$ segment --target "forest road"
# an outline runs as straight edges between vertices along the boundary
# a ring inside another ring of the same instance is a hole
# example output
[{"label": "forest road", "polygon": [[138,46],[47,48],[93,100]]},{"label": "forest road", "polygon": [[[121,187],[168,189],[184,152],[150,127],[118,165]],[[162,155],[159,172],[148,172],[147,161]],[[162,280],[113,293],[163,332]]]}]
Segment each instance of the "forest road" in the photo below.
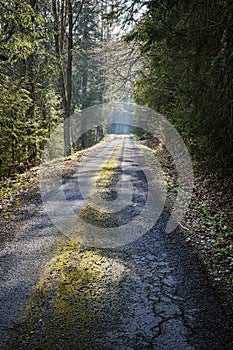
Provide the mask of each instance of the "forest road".
[{"label": "forest road", "polygon": [[[79,167],[79,180],[75,172],[63,179],[59,186],[65,194],[67,202],[75,213],[85,206],[82,216],[84,222],[98,230],[98,239],[92,234],[86,239],[90,246],[92,238],[94,248],[85,247],[85,238],[81,253],[77,252],[79,278],[74,285],[75,274],[72,279],[66,278],[66,288],[70,286],[69,295],[62,296],[56,284],[60,283],[60,275],[49,285],[50,293],[41,305],[46,305],[47,315],[44,310],[40,315],[36,315],[39,309],[35,307],[37,301],[34,297],[34,308],[30,314],[41,322],[35,322],[31,329],[29,319],[21,319],[26,304],[30,309],[30,296],[35,285],[43,278],[41,274],[46,263],[56,256],[55,248],[62,236],[55,224],[58,214],[49,217],[44,208],[49,203],[43,203],[38,196],[23,210],[14,224],[18,231],[12,239],[6,241],[0,252],[0,348],[9,349],[46,349],[129,350],[133,349],[180,350],[204,349],[213,350],[230,349],[232,344],[230,322],[201,262],[195,253],[187,247],[181,234],[176,230],[168,234],[165,230],[168,219],[167,211],[163,210],[150,228],[142,232],[143,222],[143,211],[148,198],[149,185],[145,175],[138,167],[138,162],[143,153],[129,135],[117,135],[111,141],[98,144],[88,158]],[[108,208],[109,213],[100,217],[88,204],[101,208],[102,200]],[[81,282],[82,259],[85,263],[85,270],[93,272],[89,281]],[[70,317],[64,316],[62,310],[56,313],[55,306],[64,307],[69,303]],[[111,234],[125,226],[125,235],[115,235],[111,245]],[[129,204],[122,208],[131,187],[132,191]],[[126,225],[141,217],[137,223],[140,228]],[[159,214],[163,201],[156,207]],[[74,260],[68,269],[73,271]],[[119,194],[121,181],[123,182],[122,190]],[[21,336],[25,332],[29,332],[27,337]],[[85,201],[80,192],[85,192]],[[101,274],[94,274],[100,268]],[[82,317],[85,313],[92,317]],[[103,227],[103,232],[112,232],[101,235]],[[59,203],[55,211],[59,211]],[[78,179],[80,186],[76,187]],[[74,257],[74,251],[69,256]],[[13,332],[8,330],[13,327]]]}]

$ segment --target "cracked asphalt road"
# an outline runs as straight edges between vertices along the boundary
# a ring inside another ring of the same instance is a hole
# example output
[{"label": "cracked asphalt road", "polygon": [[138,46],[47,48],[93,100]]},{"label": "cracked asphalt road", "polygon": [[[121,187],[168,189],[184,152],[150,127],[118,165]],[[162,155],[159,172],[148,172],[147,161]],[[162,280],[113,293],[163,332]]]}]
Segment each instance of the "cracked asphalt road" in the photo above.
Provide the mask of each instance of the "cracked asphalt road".
[{"label": "cracked asphalt road", "polygon": [[[63,317],[55,314],[54,303],[62,298],[59,293],[55,293],[56,281],[49,285],[51,295],[47,298],[45,311],[49,313],[40,324],[34,324],[33,329],[25,325],[30,319],[20,319],[34,286],[40,280],[43,267],[54,255],[54,248],[59,240],[59,234],[43,210],[42,204],[38,202],[29,207],[27,218],[16,223],[19,228],[18,232],[10,242],[6,242],[5,247],[1,252],[1,321],[0,326],[1,338],[0,347],[8,349],[72,349],[141,350],[145,349],[168,350],[214,349],[219,350],[230,349],[232,345],[232,337],[230,320],[218,294],[212,287],[211,282],[197,254],[188,248],[178,230],[169,234],[165,233],[166,224],[168,220],[168,212],[164,210],[157,223],[142,236],[120,247],[91,249],[84,247],[84,253],[77,252],[77,272],[81,269],[81,263],[85,258],[86,251],[92,254],[85,269],[93,271],[101,267],[101,276],[96,276],[80,287],[80,291],[72,298],[69,294],[70,318],[70,324],[63,324]],[[135,183],[137,203],[144,205],[145,199],[146,187],[141,186],[141,197],[139,197],[141,176]],[[92,316],[83,321],[79,313],[79,303],[85,301],[83,308]],[[65,184],[67,196],[72,193],[68,190],[72,183],[72,177]],[[27,342],[22,341],[22,334],[28,328]],[[47,332],[49,317],[53,318],[50,333]],[[12,332],[8,332],[15,322],[16,326]],[[4,345],[10,334],[10,341]],[[77,280],[77,291],[80,284]],[[106,151],[107,158],[110,152]],[[35,296],[34,303],[38,302]],[[133,215],[129,209],[129,215]]]}]

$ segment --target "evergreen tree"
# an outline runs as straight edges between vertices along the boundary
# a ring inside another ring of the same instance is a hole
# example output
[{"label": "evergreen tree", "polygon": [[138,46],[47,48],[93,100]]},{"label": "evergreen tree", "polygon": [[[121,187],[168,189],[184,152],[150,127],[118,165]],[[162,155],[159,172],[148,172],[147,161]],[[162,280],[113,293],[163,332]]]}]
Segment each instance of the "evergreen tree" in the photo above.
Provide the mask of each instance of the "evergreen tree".
[{"label": "evergreen tree", "polygon": [[131,4],[131,8],[126,11],[127,1],[114,8],[112,14],[123,14],[124,25],[131,24],[132,31],[126,36],[126,41],[135,42],[140,46],[141,52],[147,61],[146,66],[140,72],[136,83],[134,96],[137,102],[148,106],[168,116],[185,138],[193,153],[199,161],[206,159],[212,167],[214,165],[226,168],[232,167],[232,143],[233,137],[232,116],[233,40],[232,30],[233,14],[233,5],[231,1],[221,0],[200,2],[196,0],[179,2],[170,0],[160,1],[151,0],[147,2],[134,0]]}]

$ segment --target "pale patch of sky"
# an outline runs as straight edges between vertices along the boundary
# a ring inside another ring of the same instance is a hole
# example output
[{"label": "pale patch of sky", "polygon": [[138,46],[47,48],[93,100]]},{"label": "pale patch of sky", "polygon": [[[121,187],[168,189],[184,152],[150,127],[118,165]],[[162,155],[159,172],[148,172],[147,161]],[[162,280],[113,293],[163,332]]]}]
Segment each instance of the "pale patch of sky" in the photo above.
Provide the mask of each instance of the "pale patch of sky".
[{"label": "pale patch of sky", "polygon": [[125,9],[125,11],[112,27],[112,34],[117,37],[120,37],[128,33],[132,30],[133,26],[140,21],[147,11],[149,1],[133,0],[130,1],[126,0],[121,6]]}]

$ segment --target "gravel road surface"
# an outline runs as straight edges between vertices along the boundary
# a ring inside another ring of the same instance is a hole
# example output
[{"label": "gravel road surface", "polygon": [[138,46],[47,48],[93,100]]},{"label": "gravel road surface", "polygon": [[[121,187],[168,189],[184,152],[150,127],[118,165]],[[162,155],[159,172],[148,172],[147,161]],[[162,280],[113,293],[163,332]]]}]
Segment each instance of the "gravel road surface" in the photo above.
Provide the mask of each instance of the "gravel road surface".
[{"label": "gravel road surface", "polygon": [[[111,247],[111,234],[95,242],[95,248],[83,248],[83,252],[77,255],[79,269],[86,257],[85,252],[92,253],[87,269],[94,271],[101,266],[101,277],[91,277],[91,283],[85,283],[81,291],[69,296],[75,314],[70,314],[70,325],[64,325],[62,317],[53,316],[53,332],[46,333],[56,300],[61,297],[52,291],[47,304],[48,316],[35,328],[25,330],[25,320],[22,315],[33,291],[40,280],[45,266],[57,253],[55,248],[63,235],[50,219],[38,195],[25,207],[10,228],[16,232],[8,241],[6,237],[0,252],[0,349],[35,349],[140,350],[146,349],[167,350],[220,350],[232,348],[232,340],[230,318],[222,304],[219,295],[213,288],[209,277],[196,253],[186,246],[178,229],[168,234],[165,230],[169,216],[167,210],[162,210],[158,221],[142,232],[143,222],[138,221],[148,200],[150,188],[143,173],[138,167],[138,161],[142,155],[135,143],[129,136],[117,136],[112,140],[95,147],[84,167],[80,167],[79,180],[76,172],[61,181],[57,186],[64,191],[67,201],[74,212],[78,212],[88,201],[99,206],[102,200],[110,213],[99,220],[93,216],[86,221],[98,229],[104,226],[109,232],[136,220],[134,225],[141,226],[139,235],[135,233],[131,226],[130,232],[125,231],[126,238],[121,236],[122,245],[118,245],[119,237],[115,238]],[[95,191],[96,173],[108,162],[112,161],[112,154],[117,160],[111,181]],[[92,316],[84,321],[79,312],[79,301],[82,295]],[[131,201],[125,209],[120,206],[131,187]],[[159,214],[164,199],[157,198],[158,203],[157,208]],[[131,181],[130,185],[120,187],[119,182]],[[23,340],[22,333],[27,331],[30,336]],[[84,196],[80,194],[80,189],[87,192]],[[9,228],[3,227],[4,235]],[[59,202],[54,210],[59,211]],[[164,195],[163,188],[160,195]],[[110,208],[117,208],[116,212]],[[78,179],[80,183],[77,188]],[[102,248],[100,242],[104,243]]]}]

